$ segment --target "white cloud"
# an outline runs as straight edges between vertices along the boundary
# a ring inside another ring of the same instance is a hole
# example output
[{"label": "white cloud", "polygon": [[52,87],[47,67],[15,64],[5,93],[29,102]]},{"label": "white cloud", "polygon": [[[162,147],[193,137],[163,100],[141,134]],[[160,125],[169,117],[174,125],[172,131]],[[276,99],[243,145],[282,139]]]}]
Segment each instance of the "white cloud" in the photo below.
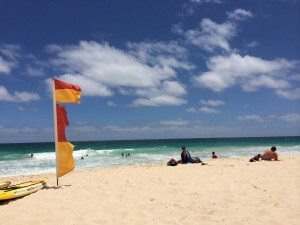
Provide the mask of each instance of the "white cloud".
[{"label": "white cloud", "polygon": [[32,108],[26,108],[19,106],[16,108],[20,111],[25,112],[35,112],[39,110]]},{"label": "white cloud", "polygon": [[191,108],[187,108],[186,110],[187,112],[196,113],[198,112],[198,110],[192,107]]},{"label": "white cloud", "polygon": [[215,56],[210,58],[207,62],[208,71],[194,77],[194,81],[201,86],[207,87],[218,92],[237,84],[241,85],[245,91],[254,91],[260,87],[264,87],[276,89],[289,87],[289,84],[284,77],[289,73],[287,72],[296,68],[296,62],[290,61],[284,59],[266,60],[256,57],[246,55],[245,57],[237,54],[231,54],[227,56]]},{"label": "white cloud", "polygon": [[9,93],[5,87],[1,86],[0,87],[0,101],[20,102],[28,102],[36,100],[39,100],[40,98],[38,94],[27,92],[15,92],[12,94]]},{"label": "white cloud", "polygon": [[238,21],[245,20],[249,18],[253,17],[253,14],[249,11],[242,9],[237,9],[233,12],[228,12],[227,15],[228,13],[228,18],[231,19]]},{"label": "white cloud", "polygon": [[112,101],[108,101],[107,104],[108,106],[112,107],[116,107],[118,105]]},{"label": "white cloud", "polygon": [[185,120],[177,119],[179,120],[170,120],[162,121],[158,122],[162,125],[173,126],[186,126],[189,122]]},{"label": "white cloud", "polygon": [[180,105],[186,102],[183,98],[186,94],[185,86],[175,80],[177,75],[176,69],[191,70],[194,66],[187,61],[187,50],[174,42],[168,43],[142,43],[138,44],[132,43],[128,44],[129,51],[127,52],[120,50],[106,44],[102,44],[95,42],[81,41],[79,45],[65,46],[52,45],[48,46],[48,50],[57,56],[52,62],[55,66],[60,66],[64,69],[58,78],[71,83],[80,84],[82,91],[82,95],[89,96],[111,96],[117,91],[122,94],[138,95],[138,97],[133,103],[133,105],[146,105],[150,106],[167,105]]},{"label": "white cloud", "polygon": [[152,106],[171,105],[181,105],[186,103],[186,101],[185,99],[172,96],[164,95],[160,95],[162,96],[156,96],[148,98],[139,98],[135,100],[134,99],[133,105],[136,106]]},{"label": "white cloud", "polygon": [[132,104],[136,106],[141,105],[150,106],[171,105],[181,105],[186,103],[186,100],[182,98],[187,93],[184,86],[181,84],[175,81],[163,81],[160,86],[154,88],[138,89],[137,89],[135,93],[140,96],[147,97],[145,98],[140,98],[134,101]]},{"label": "white cloud", "polygon": [[219,113],[221,112],[212,108],[206,107],[201,107],[199,110],[199,112],[209,114],[214,114]]},{"label": "white cloud", "polygon": [[283,98],[294,100],[300,99],[300,88],[295,88],[297,89],[285,90],[278,90],[277,89],[276,94],[279,96]]},{"label": "white cloud", "polygon": [[14,63],[11,63],[11,62],[4,60],[0,55],[0,73],[4,73],[6,74],[10,73],[11,69],[14,67]]},{"label": "white cloud", "polygon": [[17,66],[17,58],[21,57],[20,56],[20,52],[19,54],[20,48],[20,46],[19,45],[7,44],[0,44],[0,73],[2,73],[9,74],[13,68]]},{"label": "white cloud", "polygon": [[[201,22],[199,27],[195,29],[184,31],[182,27],[182,24],[176,25],[172,28],[174,32],[184,36],[187,42],[197,46],[210,52],[217,50],[222,50],[226,52],[231,52],[235,51],[230,46],[229,42],[232,38],[236,36],[237,32],[237,27],[239,22],[248,18],[253,17],[252,12],[242,9],[237,9],[233,12],[228,12],[228,20],[223,23],[219,24],[215,22],[208,18],[204,18]],[[200,3],[201,1],[197,1]]]},{"label": "white cloud", "polygon": [[21,47],[19,45],[9,44],[1,44],[0,47],[0,53],[7,58],[11,60],[15,61],[21,56],[20,53]]},{"label": "white cloud", "polygon": [[278,117],[279,119],[289,122],[296,122],[300,121],[300,114],[294,113],[290,113],[292,114],[288,114]]},{"label": "white cloud", "polygon": [[201,107],[200,109],[196,109],[193,107],[189,108],[187,108],[186,111],[192,113],[199,113],[212,114],[216,114],[221,113],[221,112],[213,108],[207,107]]},{"label": "white cloud", "polygon": [[201,21],[199,29],[189,30],[183,33],[187,41],[199,47],[211,52],[216,49],[218,48],[222,49],[226,51],[231,51],[231,49],[230,45],[228,41],[233,37],[236,35],[236,27],[234,23],[226,22],[222,24],[218,24],[211,20],[207,18],[206,18]]},{"label": "white cloud", "polygon": [[258,44],[256,41],[252,41],[252,42],[246,44],[246,47],[251,48],[253,48],[259,45]]},{"label": "white cloud", "polygon": [[251,79],[247,82],[249,83],[244,83],[242,86],[245,91],[254,91],[258,89],[260,87],[264,87],[276,89],[281,88],[286,88],[290,86],[288,82],[284,80],[276,78],[273,78],[269,76],[268,76],[263,75],[259,76],[255,79]]},{"label": "white cloud", "polygon": [[236,119],[240,121],[256,121],[260,122],[264,121],[260,116],[256,115],[247,115],[245,116],[238,116]]},{"label": "white cloud", "polygon": [[224,105],[225,103],[223,101],[219,100],[202,100],[201,98],[200,103],[204,105],[217,106]]}]

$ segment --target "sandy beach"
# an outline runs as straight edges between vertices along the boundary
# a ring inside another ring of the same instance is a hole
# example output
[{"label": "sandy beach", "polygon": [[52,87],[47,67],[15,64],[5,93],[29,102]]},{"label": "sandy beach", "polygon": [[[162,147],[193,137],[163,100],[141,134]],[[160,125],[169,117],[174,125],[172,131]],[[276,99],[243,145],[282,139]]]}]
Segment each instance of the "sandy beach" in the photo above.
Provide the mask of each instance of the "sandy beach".
[{"label": "sandy beach", "polygon": [[55,174],[31,175],[1,178],[1,180],[11,180],[13,184],[36,179],[43,177],[48,179],[47,187],[31,195],[10,201],[0,202],[0,225],[36,224],[50,225],[109,224],[188,224],[218,224],[239,225],[243,224],[252,225],[283,225],[298,225],[300,221],[300,155],[279,155],[283,161],[275,162],[263,161],[250,163],[247,158],[224,158],[206,161],[209,165],[192,164],[170,167],[165,164],[152,164],[79,171],[75,171],[59,179],[60,187],[56,186]]}]

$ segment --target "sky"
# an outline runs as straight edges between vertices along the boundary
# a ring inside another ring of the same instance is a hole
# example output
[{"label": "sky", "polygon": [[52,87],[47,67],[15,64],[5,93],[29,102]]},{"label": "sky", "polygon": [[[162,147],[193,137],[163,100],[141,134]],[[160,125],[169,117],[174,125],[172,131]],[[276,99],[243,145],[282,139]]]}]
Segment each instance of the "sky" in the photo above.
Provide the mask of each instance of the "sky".
[{"label": "sky", "polygon": [[39,142],[50,142],[54,140],[52,92],[52,77],[81,86],[81,104],[66,104],[70,124],[67,128],[66,135],[69,141],[180,138],[249,137],[280,136],[300,136],[300,0],[294,0],[136,0],[52,0],[0,0],[0,143]]}]

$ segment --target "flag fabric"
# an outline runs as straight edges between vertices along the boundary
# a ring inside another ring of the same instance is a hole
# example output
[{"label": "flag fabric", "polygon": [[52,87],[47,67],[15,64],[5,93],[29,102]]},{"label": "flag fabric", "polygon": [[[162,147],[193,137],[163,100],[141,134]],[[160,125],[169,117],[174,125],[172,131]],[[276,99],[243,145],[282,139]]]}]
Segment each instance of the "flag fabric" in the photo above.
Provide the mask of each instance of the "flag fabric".
[{"label": "flag fabric", "polygon": [[58,171],[57,177],[60,177],[74,170],[75,166],[74,158],[73,157],[72,152],[73,154],[74,145],[73,145],[69,142],[58,142],[58,159],[57,161],[59,170]]},{"label": "flag fabric", "polygon": [[58,142],[67,142],[67,140],[65,134],[65,127],[69,125],[69,122],[67,116],[67,112],[64,106],[59,106],[61,105],[56,104],[57,118],[57,128],[58,138]]},{"label": "flag fabric", "polygon": [[74,170],[75,166],[75,162],[73,156],[74,145],[72,143],[68,142],[65,133],[65,127],[69,125],[69,122],[67,116],[67,112],[64,106],[58,104],[55,102],[64,103],[80,103],[80,99],[81,89],[79,86],[61,81],[53,78],[53,101],[55,125],[56,128],[55,133],[56,158],[56,168],[57,186],[58,184],[58,178]]},{"label": "flag fabric", "polygon": [[80,98],[81,88],[77,85],[72,84],[61,81],[60,80],[54,79],[55,89],[56,101],[60,103],[80,103]]},{"label": "flag fabric", "polygon": [[58,140],[57,155],[58,159],[57,162],[58,172],[57,176],[60,177],[73,170],[74,170],[75,166],[73,155],[72,156],[74,147],[71,143],[67,141],[65,133],[65,127],[69,125],[69,122],[67,118],[67,111],[66,111],[64,106],[59,106],[61,105],[56,104],[57,116],[57,130]]}]

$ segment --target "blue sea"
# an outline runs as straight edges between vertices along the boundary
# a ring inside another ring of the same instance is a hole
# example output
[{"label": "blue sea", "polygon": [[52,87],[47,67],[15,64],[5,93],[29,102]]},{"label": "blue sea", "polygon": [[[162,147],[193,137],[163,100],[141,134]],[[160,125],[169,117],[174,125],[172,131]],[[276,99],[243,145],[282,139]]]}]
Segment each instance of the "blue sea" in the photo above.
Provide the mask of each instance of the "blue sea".
[{"label": "blue sea", "polygon": [[[279,155],[290,154],[300,154],[300,136],[295,137],[280,137],[236,138],[208,138],[186,139],[170,139],[148,140],[93,141],[71,142],[76,146],[73,154],[75,161],[75,170],[109,167],[128,165],[166,162],[171,158],[179,159],[182,146],[186,146],[192,156],[197,156],[204,160],[211,158],[211,152],[214,150],[219,158],[238,157],[245,156],[249,157],[262,152],[272,146],[276,146]],[[47,173],[55,173],[55,150],[54,143],[18,143],[16,144],[0,144],[0,177],[4,177],[16,175]],[[131,155],[122,157],[122,153]]]}]

